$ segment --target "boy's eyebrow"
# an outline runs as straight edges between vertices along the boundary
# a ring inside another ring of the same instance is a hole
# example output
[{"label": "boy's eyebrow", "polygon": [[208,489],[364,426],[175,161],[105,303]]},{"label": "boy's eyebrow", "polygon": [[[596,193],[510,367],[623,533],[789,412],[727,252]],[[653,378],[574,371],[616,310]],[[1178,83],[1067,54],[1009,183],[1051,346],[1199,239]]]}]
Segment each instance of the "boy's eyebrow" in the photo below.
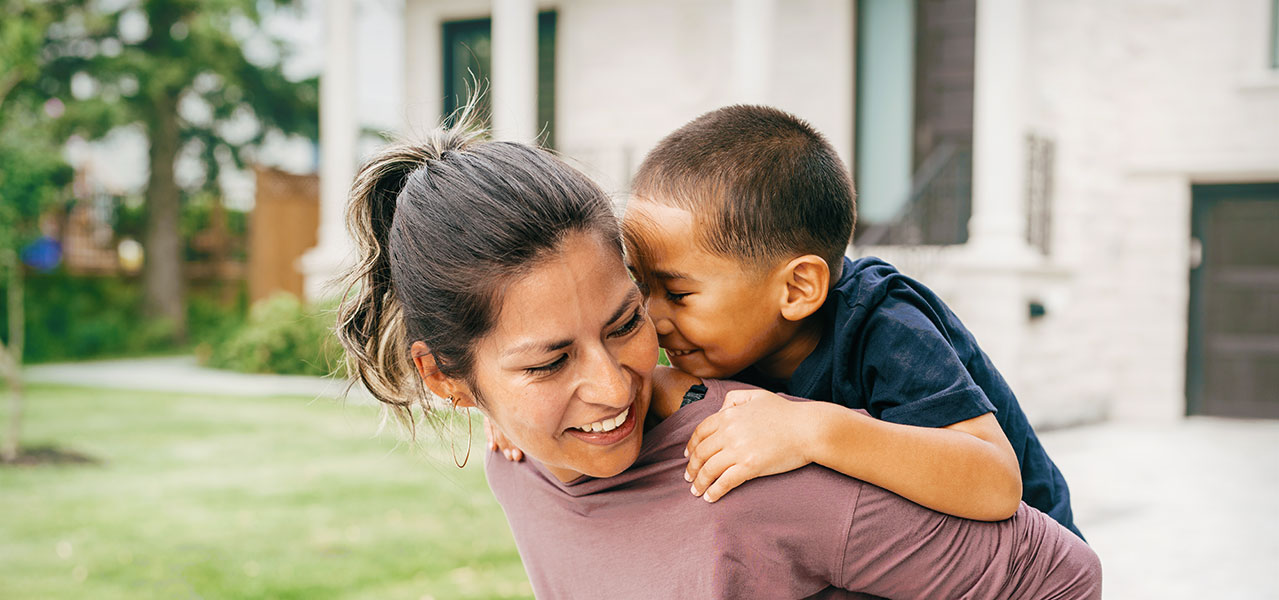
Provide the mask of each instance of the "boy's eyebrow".
[{"label": "boy's eyebrow", "polygon": [[679,279],[688,280],[694,280],[694,278],[684,273],[676,271],[670,271],[659,270],[649,272],[658,279],[667,280]]}]

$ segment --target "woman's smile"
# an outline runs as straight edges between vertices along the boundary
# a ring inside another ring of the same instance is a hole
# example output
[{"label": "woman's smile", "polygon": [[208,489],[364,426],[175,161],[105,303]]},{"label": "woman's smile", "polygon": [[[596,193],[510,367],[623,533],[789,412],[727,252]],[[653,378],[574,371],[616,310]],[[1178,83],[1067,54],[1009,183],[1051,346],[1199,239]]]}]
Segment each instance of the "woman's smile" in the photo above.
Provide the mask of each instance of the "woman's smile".
[{"label": "woman's smile", "polygon": [[599,445],[611,445],[625,440],[635,432],[637,420],[635,415],[639,412],[635,408],[636,402],[633,402],[616,415],[578,427],[572,427],[566,430],[567,433],[587,443]]}]

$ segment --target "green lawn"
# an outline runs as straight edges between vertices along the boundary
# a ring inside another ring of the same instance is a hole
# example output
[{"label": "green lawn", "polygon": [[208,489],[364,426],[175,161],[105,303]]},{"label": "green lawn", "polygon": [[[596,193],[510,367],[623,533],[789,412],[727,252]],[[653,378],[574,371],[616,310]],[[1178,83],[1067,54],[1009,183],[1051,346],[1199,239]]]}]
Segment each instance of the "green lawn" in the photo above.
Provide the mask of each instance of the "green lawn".
[{"label": "green lawn", "polygon": [[[458,471],[432,431],[420,432],[420,448],[397,442],[393,426],[376,436],[377,412],[373,407],[294,397],[229,397],[37,387],[29,391],[25,427],[26,445],[52,445],[98,458],[99,464],[0,466],[0,598],[92,598],[96,600],[150,598],[441,599],[531,597],[531,592],[503,515],[485,484],[482,469],[482,432],[477,422],[471,464]],[[467,440],[464,426],[455,438],[461,446]]]}]

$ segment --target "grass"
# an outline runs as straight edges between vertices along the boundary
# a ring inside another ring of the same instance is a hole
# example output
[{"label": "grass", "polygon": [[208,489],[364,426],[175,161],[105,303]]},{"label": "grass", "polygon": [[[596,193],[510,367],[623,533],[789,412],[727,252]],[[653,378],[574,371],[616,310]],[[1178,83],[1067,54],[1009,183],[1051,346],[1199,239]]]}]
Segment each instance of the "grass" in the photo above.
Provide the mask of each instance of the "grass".
[{"label": "grass", "polygon": [[[99,462],[0,467],[0,598],[211,598],[348,599],[494,598],[532,597],[530,588],[503,515],[487,487],[482,472],[482,431],[477,425],[470,464],[457,470],[444,443],[403,444],[389,431],[376,437],[376,408],[295,397],[228,397],[47,387],[29,389],[24,443],[87,455]],[[465,431],[451,437],[461,446],[467,440]],[[435,439],[429,430],[418,437]]]}]

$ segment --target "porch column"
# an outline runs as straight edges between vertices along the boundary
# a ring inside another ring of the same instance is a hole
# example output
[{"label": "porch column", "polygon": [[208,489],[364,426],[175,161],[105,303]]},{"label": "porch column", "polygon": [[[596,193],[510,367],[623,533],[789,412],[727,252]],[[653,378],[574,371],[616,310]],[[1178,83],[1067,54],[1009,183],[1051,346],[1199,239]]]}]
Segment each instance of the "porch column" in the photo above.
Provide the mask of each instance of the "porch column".
[{"label": "porch column", "polygon": [[[1032,282],[1032,276],[1043,263],[1042,257],[1030,249],[1024,237],[1025,215],[1026,162],[1023,57],[1026,50],[1024,0],[976,0],[972,213],[969,222],[969,238],[952,268],[953,275],[963,281],[967,292],[957,296],[952,304],[1014,391],[1025,389],[1024,360],[1029,328],[1028,301],[1040,287]],[[1027,413],[1034,413],[1037,398],[1023,397]]]},{"label": "porch column", "polygon": [[1023,96],[1024,81],[1025,21],[1023,0],[978,0],[976,6],[976,22],[972,212],[969,224],[969,246],[984,253],[1001,256],[1029,251],[1024,239],[1026,172],[1026,126]]},{"label": "porch column", "polygon": [[527,142],[533,141],[540,131],[537,119],[537,7],[535,0],[492,0],[492,98],[494,135],[499,139]]},{"label": "porch column", "polygon": [[353,30],[354,25],[353,0],[325,0],[325,51],[323,72],[320,81],[320,221],[317,245],[301,257],[299,266],[304,276],[305,297],[309,300],[319,300],[337,293],[337,289],[328,285],[339,272],[348,258],[351,246],[344,227],[344,215],[348,192],[354,175],[356,156],[356,133]]},{"label": "porch column", "polygon": [[734,0],[732,10],[732,102],[759,104],[769,103],[768,90],[771,77],[773,48],[771,44],[775,10],[774,0]]},{"label": "porch column", "polygon": [[441,24],[433,0],[405,0],[402,30],[404,42],[404,104],[406,116],[404,133],[411,138],[439,126],[442,119],[443,101],[442,69],[443,61]]}]

